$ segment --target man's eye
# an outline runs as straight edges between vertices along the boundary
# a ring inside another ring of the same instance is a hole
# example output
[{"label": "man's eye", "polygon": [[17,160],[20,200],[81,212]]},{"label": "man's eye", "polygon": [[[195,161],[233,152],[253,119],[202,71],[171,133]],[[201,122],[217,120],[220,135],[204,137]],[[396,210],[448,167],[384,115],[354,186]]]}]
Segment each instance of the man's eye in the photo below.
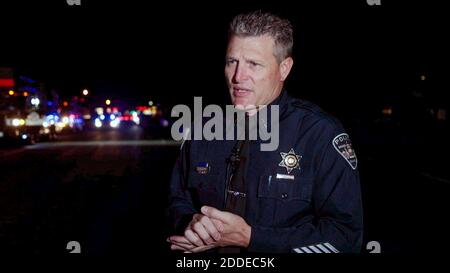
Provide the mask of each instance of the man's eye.
[{"label": "man's eye", "polygon": [[258,63],[254,62],[249,62],[250,64],[250,66],[254,67],[260,65]]},{"label": "man's eye", "polygon": [[236,60],[227,60],[226,63],[226,65],[231,65],[236,63]]}]

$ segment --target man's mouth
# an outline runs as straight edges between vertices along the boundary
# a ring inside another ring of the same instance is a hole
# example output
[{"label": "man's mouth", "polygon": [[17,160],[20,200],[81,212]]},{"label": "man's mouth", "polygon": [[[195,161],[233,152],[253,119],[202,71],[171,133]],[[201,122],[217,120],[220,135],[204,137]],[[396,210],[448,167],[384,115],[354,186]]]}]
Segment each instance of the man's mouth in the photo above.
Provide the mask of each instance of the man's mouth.
[{"label": "man's mouth", "polygon": [[233,93],[234,97],[243,97],[247,96],[252,92],[251,90],[242,88],[234,87],[233,89]]}]

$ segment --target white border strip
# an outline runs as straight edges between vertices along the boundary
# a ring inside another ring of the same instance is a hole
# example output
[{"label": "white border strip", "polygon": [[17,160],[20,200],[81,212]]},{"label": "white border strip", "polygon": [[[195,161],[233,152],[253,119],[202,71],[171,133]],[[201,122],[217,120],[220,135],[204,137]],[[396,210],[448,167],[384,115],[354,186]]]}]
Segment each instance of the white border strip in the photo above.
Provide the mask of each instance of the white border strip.
[{"label": "white border strip", "polygon": [[339,252],[334,246],[327,242],[326,243],[314,245],[307,246],[298,248],[294,248],[293,251],[297,253],[306,253],[310,254],[315,253],[322,253],[320,254],[327,253],[339,253]]},{"label": "white border strip", "polygon": [[316,246],[321,249],[324,253],[331,253],[328,249],[321,244],[320,244],[316,245]]},{"label": "white border strip", "polygon": [[329,243],[324,243],[324,245],[335,253],[339,253],[339,251],[333,246]]},{"label": "white border strip", "polygon": [[313,253],[310,249],[306,247],[302,247],[301,250],[302,250],[306,253]]}]

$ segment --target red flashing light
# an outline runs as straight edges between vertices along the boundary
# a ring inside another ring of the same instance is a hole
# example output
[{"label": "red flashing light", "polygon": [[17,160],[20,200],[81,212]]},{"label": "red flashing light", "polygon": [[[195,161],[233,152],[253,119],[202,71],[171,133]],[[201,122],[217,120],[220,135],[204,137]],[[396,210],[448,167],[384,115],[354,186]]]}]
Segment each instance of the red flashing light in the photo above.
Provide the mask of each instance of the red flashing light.
[{"label": "red flashing light", "polygon": [[0,79],[0,87],[14,87],[15,83],[14,84],[14,79]]},{"label": "red flashing light", "polygon": [[149,109],[149,107],[147,106],[140,106],[136,107],[136,110],[140,111],[144,111]]}]

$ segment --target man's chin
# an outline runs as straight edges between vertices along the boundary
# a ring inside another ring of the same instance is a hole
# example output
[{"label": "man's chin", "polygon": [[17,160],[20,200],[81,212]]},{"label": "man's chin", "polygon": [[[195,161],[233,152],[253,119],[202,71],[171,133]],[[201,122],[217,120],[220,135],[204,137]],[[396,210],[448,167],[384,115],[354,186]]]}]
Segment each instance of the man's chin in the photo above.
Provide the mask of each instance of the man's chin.
[{"label": "man's chin", "polygon": [[252,105],[252,103],[246,98],[236,98],[233,100],[233,104],[237,109],[238,105],[240,107],[247,107],[248,105]]},{"label": "man's chin", "polygon": [[235,109],[241,110],[242,111],[251,112],[256,110],[257,108],[256,106],[252,104],[244,103],[235,102],[234,105]]}]

